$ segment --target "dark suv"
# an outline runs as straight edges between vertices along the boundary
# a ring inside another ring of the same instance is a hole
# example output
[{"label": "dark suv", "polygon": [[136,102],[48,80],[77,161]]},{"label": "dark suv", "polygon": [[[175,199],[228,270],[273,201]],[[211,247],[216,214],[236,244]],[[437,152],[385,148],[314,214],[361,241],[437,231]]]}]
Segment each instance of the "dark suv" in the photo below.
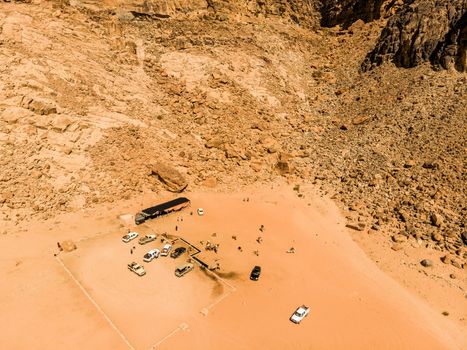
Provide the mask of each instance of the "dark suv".
[{"label": "dark suv", "polygon": [[259,266],[255,266],[251,272],[250,277],[250,279],[256,281],[258,280],[261,273],[261,267]]},{"label": "dark suv", "polygon": [[184,247],[179,247],[175,249],[170,255],[173,259],[177,258],[181,255],[186,251],[186,248]]}]

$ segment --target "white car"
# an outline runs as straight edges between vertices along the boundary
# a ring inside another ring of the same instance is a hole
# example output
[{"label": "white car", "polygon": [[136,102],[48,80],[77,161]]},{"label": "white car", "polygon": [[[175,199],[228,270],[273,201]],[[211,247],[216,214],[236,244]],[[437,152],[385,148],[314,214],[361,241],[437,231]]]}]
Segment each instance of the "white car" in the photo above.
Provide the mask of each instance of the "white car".
[{"label": "white car", "polygon": [[204,209],[202,208],[198,208],[197,211],[198,215],[200,216],[204,215]]},{"label": "white car", "polygon": [[169,253],[172,247],[172,245],[171,244],[168,244],[164,245],[164,246],[160,255],[163,256],[167,256]]},{"label": "white car", "polygon": [[143,260],[146,262],[149,262],[153,260],[154,259],[158,258],[160,254],[160,250],[158,249],[153,249],[151,250],[143,256]]},{"label": "white car", "polygon": [[123,242],[127,243],[136,238],[137,236],[138,238],[138,233],[136,232],[129,232],[129,233],[123,236],[122,239]]},{"label": "white car", "polygon": [[299,307],[298,307],[291,317],[290,318],[290,319],[293,323],[298,324],[309,314],[309,309],[307,306],[303,305]]}]

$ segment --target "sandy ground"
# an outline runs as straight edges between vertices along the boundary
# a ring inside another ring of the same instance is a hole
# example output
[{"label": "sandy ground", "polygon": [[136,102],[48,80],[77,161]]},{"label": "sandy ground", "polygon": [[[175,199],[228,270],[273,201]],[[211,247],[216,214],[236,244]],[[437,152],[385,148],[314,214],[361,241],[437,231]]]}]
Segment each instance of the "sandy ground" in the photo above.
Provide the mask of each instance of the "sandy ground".
[{"label": "sandy ground", "polygon": [[[352,237],[358,245],[376,264],[381,270],[427,302],[440,313],[449,312],[448,317],[455,321],[463,327],[467,329],[467,274],[465,269],[460,269],[448,264],[443,264],[441,258],[447,254],[431,247],[426,248],[413,241],[405,243],[403,250],[395,251],[391,249],[392,243],[380,238],[380,234],[373,231],[362,232],[352,231]],[[423,267],[420,262],[424,259],[429,259],[433,262],[433,266]]]},{"label": "sandy ground", "polygon": [[[192,207],[178,214],[151,221],[135,229],[141,233],[156,232],[180,236],[199,247],[208,240],[220,246],[218,252],[203,252],[198,256],[212,265],[219,264],[218,279],[206,274],[198,268],[179,280],[173,274],[174,267],[186,259],[160,258],[146,265],[147,275],[141,278],[127,271],[126,264],[133,260],[142,263],[142,256],[149,249],[164,245],[159,240],[141,247],[135,242],[124,244],[120,239],[128,228],[118,217],[169,198],[147,194],[134,200],[61,216],[51,221],[11,228],[0,239],[0,270],[3,277],[0,283],[0,321],[2,325],[0,348],[5,349],[108,349],[177,349],[189,346],[196,349],[462,349],[467,347],[466,328],[443,315],[380,270],[353,241],[344,227],[344,221],[331,201],[309,193],[299,199],[295,192],[281,185],[229,194],[215,193],[186,193],[192,201]],[[291,324],[289,318],[294,309],[303,303],[311,308],[310,315],[299,325]],[[56,241],[71,238],[77,242],[78,250],[53,257],[57,250]],[[261,265],[263,270],[258,282],[249,281],[249,273],[254,265]],[[205,216],[189,215],[199,207],[205,208]],[[291,246],[297,250],[295,254],[285,253]],[[255,240],[261,236],[263,240],[260,244]]]}]

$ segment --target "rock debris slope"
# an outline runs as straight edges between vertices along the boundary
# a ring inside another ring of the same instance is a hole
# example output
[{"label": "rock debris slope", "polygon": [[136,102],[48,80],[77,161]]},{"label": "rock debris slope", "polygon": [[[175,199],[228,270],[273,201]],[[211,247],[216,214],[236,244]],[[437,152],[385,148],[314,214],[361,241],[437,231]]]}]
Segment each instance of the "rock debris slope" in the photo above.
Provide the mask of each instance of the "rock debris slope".
[{"label": "rock debris slope", "polygon": [[[14,224],[32,217],[48,218],[58,211],[70,211],[151,191],[195,189],[208,186],[226,190],[253,183],[266,183],[285,176],[291,184],[312,183],[342,204],[351,228],[379,233],[388,239],[451,251],[453,262],[462,268],[466,258],[466,151],[466,77],[461,66],[465,55],[465,7],[459,1],[450,1],[439,14],[443,27],[432,28],[433,13],[425,9],[440,6],[439,2],[365,2],[303,1],[119,1],[37,1],[28,2],[0,2],[0,163],[0,219]],[[435,71],[428,61],[439,65],[459,68]],[[424,28],[413,35],[413,28]],[[372,70],[362,73],[362,66]]]}]

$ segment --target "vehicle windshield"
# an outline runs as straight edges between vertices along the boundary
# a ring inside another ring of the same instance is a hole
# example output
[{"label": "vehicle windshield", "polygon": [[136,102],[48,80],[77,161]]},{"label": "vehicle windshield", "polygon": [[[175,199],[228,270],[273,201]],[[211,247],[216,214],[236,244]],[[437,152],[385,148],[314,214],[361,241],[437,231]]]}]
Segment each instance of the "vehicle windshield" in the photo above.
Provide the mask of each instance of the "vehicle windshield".
[{"label": "vehicle windshield", "polygon": [[295,315],[299,316],[299,317],[303,316],[304,312],[303,310],[297,310],[295,313]]},{"label": "vehicle windshield", "polygon": [[148,253],[144,255],[145,258],[149,258],[150,256],[150,254]]}]

